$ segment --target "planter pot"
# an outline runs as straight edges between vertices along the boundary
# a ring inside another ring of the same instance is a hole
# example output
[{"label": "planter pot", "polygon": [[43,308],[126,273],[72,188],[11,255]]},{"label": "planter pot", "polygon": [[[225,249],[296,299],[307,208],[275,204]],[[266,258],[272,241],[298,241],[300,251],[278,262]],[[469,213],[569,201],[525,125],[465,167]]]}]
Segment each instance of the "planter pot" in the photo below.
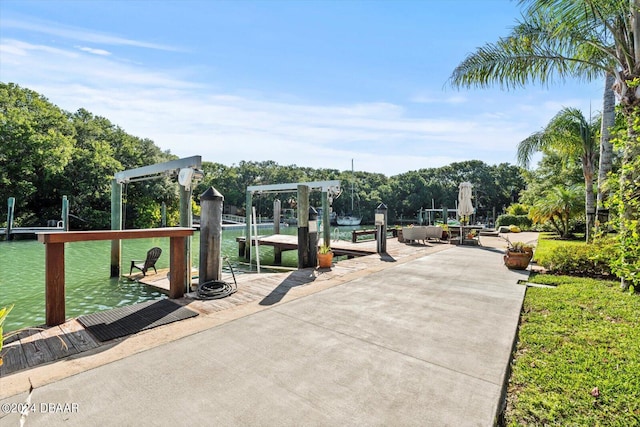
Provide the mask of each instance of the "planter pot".
[{"label": "planter pot", "polygon": [[333,256],[333,252],[323,254],[319,253],[317,254],[318,264],[320,268],[331,268],[332,264]]},{"label": "planter pot", "polygon": [[533,255],[532,253],[527,253],[513,252],[507,251],[503,258],[506,266],[511,269],[525,270],[529,264]]},{"label": "planter pot", "polygon": [[404,241],[403,233],[402,229],[398,229],[397,232],[397,236],[398,242],[403,243]]}]

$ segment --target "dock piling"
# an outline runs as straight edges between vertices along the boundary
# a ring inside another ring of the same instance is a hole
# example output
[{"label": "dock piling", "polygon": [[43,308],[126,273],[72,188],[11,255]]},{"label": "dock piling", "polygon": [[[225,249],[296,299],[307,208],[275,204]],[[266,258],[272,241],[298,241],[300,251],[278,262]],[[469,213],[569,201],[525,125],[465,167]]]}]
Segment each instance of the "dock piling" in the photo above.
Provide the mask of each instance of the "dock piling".
[{"label": "dock piling", "polygon": [[209,187],[200,197],[201,205],[200,240],[199,265],[199,283],[216,280],[221,280],[222,274],[222,220],[224,196],[213,187]]}]

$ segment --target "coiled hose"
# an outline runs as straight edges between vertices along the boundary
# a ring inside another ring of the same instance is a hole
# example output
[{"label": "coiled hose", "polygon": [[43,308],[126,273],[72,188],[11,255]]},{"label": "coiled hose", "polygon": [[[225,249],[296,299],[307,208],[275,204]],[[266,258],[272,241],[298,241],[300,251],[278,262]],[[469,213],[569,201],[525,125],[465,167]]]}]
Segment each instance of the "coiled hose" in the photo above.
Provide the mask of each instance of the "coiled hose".
[{"label": "coiled hose", "polygon": [[220,280],[207,281],[199,284],[196,293],[196,298],[202,300],[207,300],[220,299],[229,296],[237,291],[237,281],[232,267],[228,259],[225,259],[231,271],[234,280],[233,284]]}]

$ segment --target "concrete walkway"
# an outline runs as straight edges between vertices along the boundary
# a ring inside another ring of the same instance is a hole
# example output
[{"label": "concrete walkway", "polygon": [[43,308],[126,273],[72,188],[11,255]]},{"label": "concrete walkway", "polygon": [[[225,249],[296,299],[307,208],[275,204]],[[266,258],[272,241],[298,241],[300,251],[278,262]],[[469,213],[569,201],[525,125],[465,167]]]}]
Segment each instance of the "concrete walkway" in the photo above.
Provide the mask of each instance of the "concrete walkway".
[{"label": "concrete walkway", "polygon": [[[330,288],[224,322],[188,336],[35,388],[26,426],[148,425],[239,426],[384,426],[493,426],[501,403],[525,288],[516,282],[529,274],[505,269],[500,250],[484,247],[454,247],[400,264],[394,264]],[[0,400],[2,411],[10,412],[28,399],[25,392]],[[19,413],[0,413],[1,425],[19,425]]]}]

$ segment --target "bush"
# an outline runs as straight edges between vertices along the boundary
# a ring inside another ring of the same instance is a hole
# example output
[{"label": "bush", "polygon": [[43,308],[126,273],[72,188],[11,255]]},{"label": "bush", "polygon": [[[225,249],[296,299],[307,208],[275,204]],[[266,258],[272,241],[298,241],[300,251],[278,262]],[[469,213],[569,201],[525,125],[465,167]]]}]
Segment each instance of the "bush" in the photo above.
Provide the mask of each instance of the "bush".
[{"label": "bush", "polygon": [[506,214],[504,215],[500,215],[497,219],[496,223],[496,227],[504,226],[515,225],[523,229],[530,229],[532,225],[531,219],[526,215],[510,215]]},{"label": "bush", "polygon": [[599,241],[591,244],[577,245],[570,244],[557,246],[546,253],[536,256],[537,263],[541,265],[554,274],[558,274],[589,277],[601,277],[610,278],[614,276],[611,267],[611,260],[615,259],[615,254],[617,250],[615,244],[611,241]]},{"label": "bush", "polygon": [[511,204],[507,209],[507,213],[510,215],[514,215],[516,216],[523,215],[527,215],[529,211],[529,209],[526,205],[518,203],[513,203],[515,204]]}]

